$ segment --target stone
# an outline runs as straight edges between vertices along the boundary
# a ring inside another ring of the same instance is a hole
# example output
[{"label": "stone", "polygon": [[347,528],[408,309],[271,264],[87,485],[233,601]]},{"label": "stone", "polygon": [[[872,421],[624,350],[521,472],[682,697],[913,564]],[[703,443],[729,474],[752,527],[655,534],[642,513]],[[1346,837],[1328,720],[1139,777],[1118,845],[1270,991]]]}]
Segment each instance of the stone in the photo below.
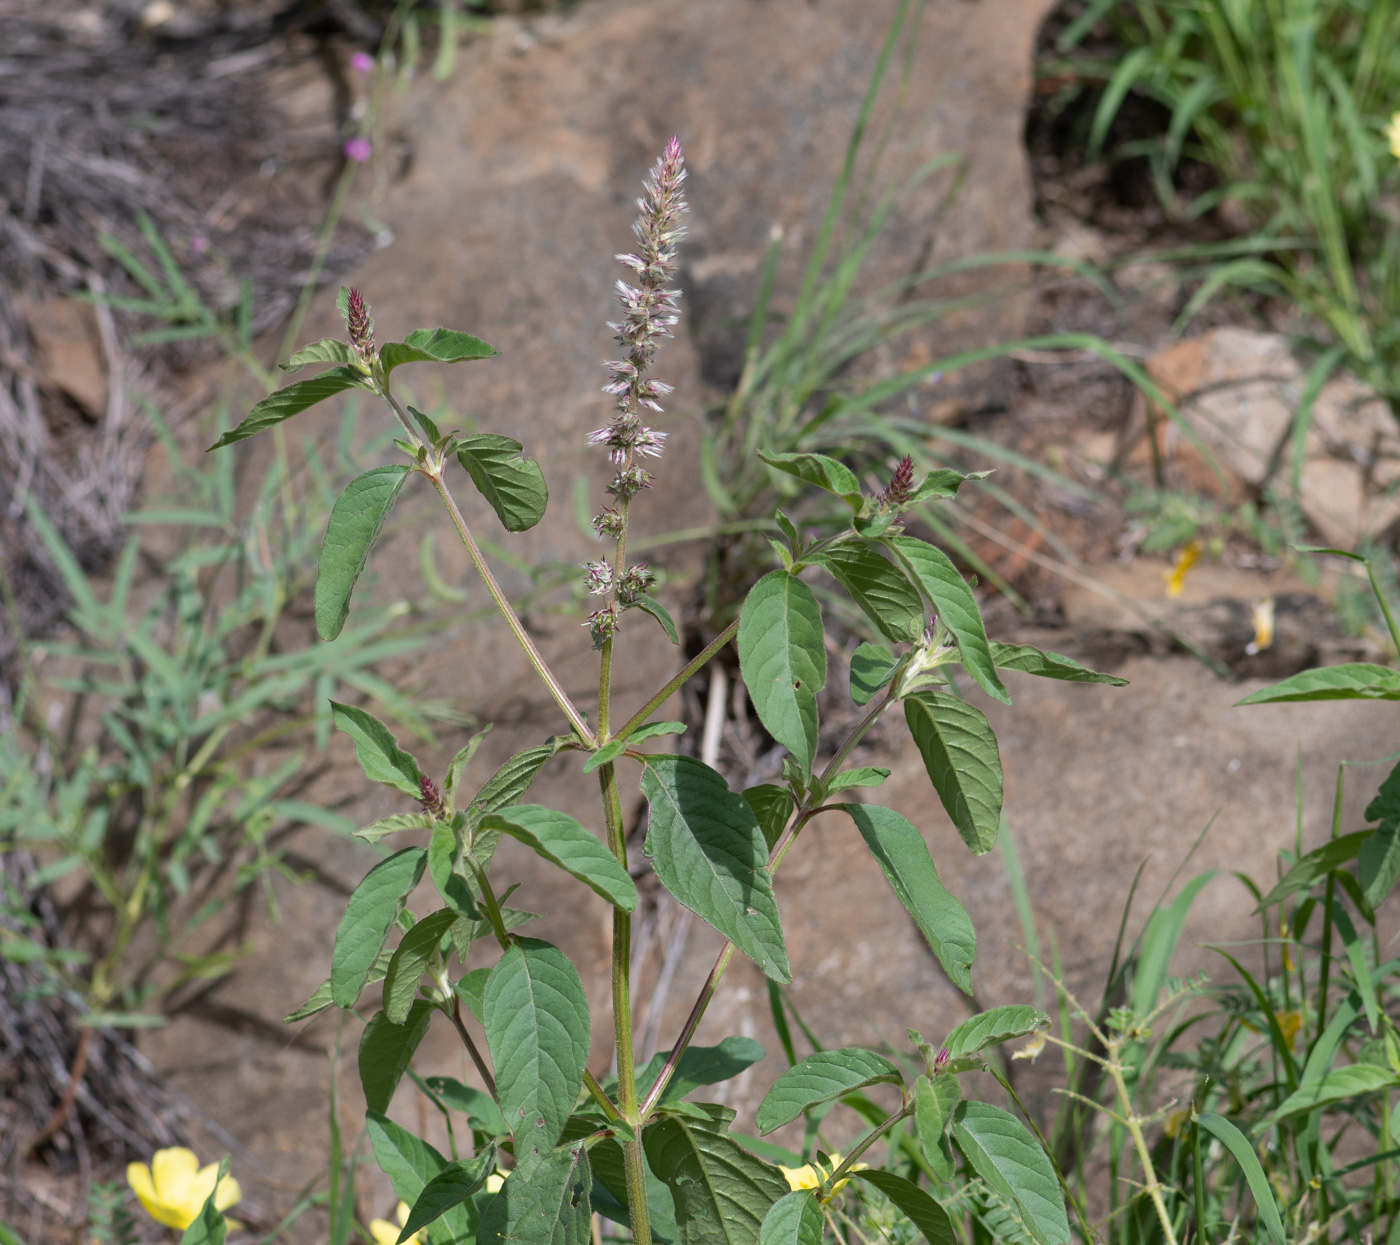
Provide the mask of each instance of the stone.
[{"label": "stone", "polygon": [[106,413],[108,385],[103,362],[101,339],[93,307],[72,298],[53,297],[26,306],[25,314],[42,386],[60,391],[75,403],[90,421],[101,420]]}]

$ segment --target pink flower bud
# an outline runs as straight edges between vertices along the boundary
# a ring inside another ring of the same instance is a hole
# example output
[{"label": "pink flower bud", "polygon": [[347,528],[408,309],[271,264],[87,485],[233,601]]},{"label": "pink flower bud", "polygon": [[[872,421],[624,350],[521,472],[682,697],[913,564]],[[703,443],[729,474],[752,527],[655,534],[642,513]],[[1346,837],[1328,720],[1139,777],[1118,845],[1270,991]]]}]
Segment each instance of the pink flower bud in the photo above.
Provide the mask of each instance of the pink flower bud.
[{"label": "pink flower bud", "polygon": [[346,141],[343,146],[343,152],[346,158],[355,163],[365,163],[370,159],[372,152],[372,147],[369,139],[362,136],[357,136]]}]

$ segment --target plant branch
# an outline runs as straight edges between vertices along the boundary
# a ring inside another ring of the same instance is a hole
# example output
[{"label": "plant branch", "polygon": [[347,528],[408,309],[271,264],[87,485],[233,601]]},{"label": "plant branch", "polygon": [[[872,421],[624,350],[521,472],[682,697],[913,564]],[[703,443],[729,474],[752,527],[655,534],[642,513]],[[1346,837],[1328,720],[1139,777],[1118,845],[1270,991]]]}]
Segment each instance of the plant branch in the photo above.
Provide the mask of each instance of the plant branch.
[{"label": "plant branch", "polygon": [[645,722],[648,717],[731,641],[737,633],[739,623],[737,617],[639,710],[614,734],[612,738],[624,738]]},{"label": "plant branch", "polygon": [[538,675],[579,735],[593,747],[594,737],[582,715],[574,705],[548,666],[512,608],[490,570],[463,517],[439,473],[424,472],[441,498],[451,517],[458,534],[487,590]]},{"label": "plant branch", "polygon": [[466,1049],[484,1083],[486,1089],[493,1099],[497,1099],[497,1091],[495,1081],[483,1058],[481,1053],[465,1027],[460,1010],[460,1002],[454,993],[451,1018]]},{"label": "plant branch", "polygon": [[910,1104],[902,1107],[875,1127],[845,1156],[840,1164],[822,1183],[823,1187],[830,1185],[830,1191],[818,1200],[823,1205],[833,1197],[836,1189],[845,1175],[865,1151],[902,1119],[912,1114],[914,1107]]}]

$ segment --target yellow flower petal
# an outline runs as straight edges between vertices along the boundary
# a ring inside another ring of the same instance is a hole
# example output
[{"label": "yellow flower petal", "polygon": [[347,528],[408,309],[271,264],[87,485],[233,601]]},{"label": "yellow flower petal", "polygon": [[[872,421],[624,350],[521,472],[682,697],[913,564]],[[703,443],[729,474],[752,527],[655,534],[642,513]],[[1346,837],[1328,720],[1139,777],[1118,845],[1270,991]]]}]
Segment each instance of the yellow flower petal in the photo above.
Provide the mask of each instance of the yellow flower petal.
[{"label": "yellow flower petal", "polygon": [[368,1226],[370,1233],[377,1245],[395,1245],[400,1231],[400,1227],[385,1220],[376,1218],[371,1220]]},{"label": "yellow flower petal", "polygon": [[1192,540],[1181,550],[1171,571],[1164,574],[1167,581],[1166,596],[1174,598],[1182,594],[1187,573],[1199,559],[1201,552],[1200,541]]},{"label": "yellow flower petal", "polygon": [[1400,112],[1396,112],[1392,117],[1389,124],[1385,130],[1391,153],[1396,159],[1400,161]]},{"label": "yellow flower petal", "polygon": [[487,1176],[485,1184],[485,1189],[487,1193],[493,1194],[499,1191],[505,1183],[505,1176],[498,1172],[493,1172]]},{"label": "yellow flower petal", "polygon": [[128,1165],[127,1172],[128,1183],[146,1212],[157,1222],[169,1227],[182,1228],[188,1225],[182,1224],[180,1214],[163,1205],[156,1192],[150,1167],[143,1163],[133,1162]]},{"label": "yellow flower petal", "polygon": [[820,1183],[820,1178],[812,1165],[808,1164],[798,1168],[791,1168],[780,1165],[780,1169],[788,1181],[790,1189],[794,1191],[817,1188]]}]

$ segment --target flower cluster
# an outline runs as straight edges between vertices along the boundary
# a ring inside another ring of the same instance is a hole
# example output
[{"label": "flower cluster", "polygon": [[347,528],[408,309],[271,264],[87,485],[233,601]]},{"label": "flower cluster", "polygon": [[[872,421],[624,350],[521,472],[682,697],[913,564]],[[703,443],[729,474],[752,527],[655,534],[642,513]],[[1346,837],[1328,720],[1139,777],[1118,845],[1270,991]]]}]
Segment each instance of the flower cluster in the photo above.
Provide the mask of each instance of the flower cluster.
[{"label": "flower cluster", "polygon": [[352,344],[363,359],[368,361],[374,353],[374,325],[364,298],[358,289],[352,288],[348,292],[345,317]]},{"label": "flower cluster", "polygon": [[889,483],[878,497],[878,504],[884,507],[897,507],[907,502],[913,494],[914,484],[914,466],[912,457],[906,455],[898,463]]},{"label": "flower cluster", "polygon": [[439,819],[446,819],[448,815],[447,806],[441,791],[428,775],[422,774],[419,779],[420,793],[419,799],[424,811]]}]

